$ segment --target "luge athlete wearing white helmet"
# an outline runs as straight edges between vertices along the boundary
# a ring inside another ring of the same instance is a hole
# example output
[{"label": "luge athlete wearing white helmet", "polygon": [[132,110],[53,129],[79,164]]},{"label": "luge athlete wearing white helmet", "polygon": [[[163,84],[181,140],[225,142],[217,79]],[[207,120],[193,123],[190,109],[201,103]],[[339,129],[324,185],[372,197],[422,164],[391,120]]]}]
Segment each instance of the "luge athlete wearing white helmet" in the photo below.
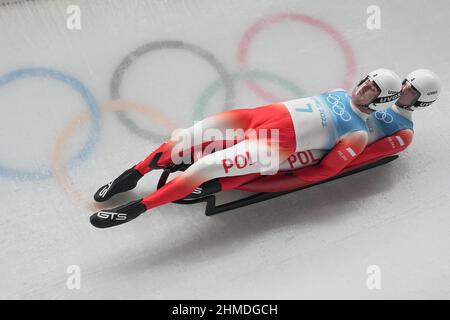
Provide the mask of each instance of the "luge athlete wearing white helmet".
[{"label": "luge athlete wearing white helmet", "polygon": [[401,86],[399,86],[400,77],[392,71],[387,69],[377,69],[368,74],[355,88],[352,93],[352,101],[355,106],[372,111],[381,111],[386,109],[399,98]]},{"label": "luge athlete wearing white helmet", "polygon": [[376,112],[368,119],[367,124],[369,131],[369,145],[364,152],[352,165],[380,158],[398,153],[404,150],[411,144],[413,137],[413,128],[412,115],[413,111],[423,109],[429,106],[438,99],[441,91],[441,81],[437,75],[432,71],[427,69],[418,69],[407,75],[402,84],[402,89],[400,97],[392,107],[382,112]]},{"label": "luge athlete wearing white helmet", "polygon": [[[91,222],[95,227],[104,228],[128,222],[148,210],[182,198],[188,195],[203,183],[215,178],[238,176],[256,173],[261,174],[271,173],[293,153],[314,149],[328,150],[327,154],[317,166],[306,168],[298,176],[307,181],[318,181],[337,174],[362,152],[367,145],[368,137],[366,119],[372,112],[386,108],[398,98],[401,88],[401,79],[393,72],[386,69],[379,69],[372,72],[360,82],[350,96],[346,91],[341,89],[323,93],[316,96],[272,104],[256,108],[230,110],[208,118],[183,131],[181,143],[175,139],[169,140],[153,152],[144,160],[125,172],[115,180],[99,189],[94,196],[95,201],[104,202],[115,194],[132,189],[143,175],[154,169],[169,168],[177,164],[176,158],[185,153],[191,153],[196,144],[202,146],[217,139],[217,132],[221,132],[224,140],[228,135],[227,130],[231,129],[245,132],[242,136],[234,138],[233,145],[206,155],[200,158],[185,171],[161,188],[144,198],[113,209],[100,211],[91,216]],[[207,129],[214,130],[215,134],[213,138],[204,134],[196,141],[195,136],[199,131],[205,133]]]},{"label": "luge athlete wearing white helmet", "polygon": [[[349,164],[352,168],[404,151],[411,143],[413,138],[413,129],[412,114],[414,110],[423,109],[438,99],[441,91],[441,81],[435,73],[426,69],[419,69],[410,73],[403,81],[400,97],[393,106],[384,111],[378,111],[371,114],[367,121],[367,125],[369,132],[369,138],[368,145],[358,157]],[[236,177],[220,179],[217,183],[216,190],[238,189],[247,191],[262,192],[273,192],[290,190],[304,186],[306,182],[297,178],[298,174],[288,174],[284,172],[271,176],[260,176]],[[310,150],[304,153],[292,155],[281,168],[287,171],[295,169],[299,172],[303,171],[302,167],[312,165],[320,160],[326,152],[322,150]]]}]

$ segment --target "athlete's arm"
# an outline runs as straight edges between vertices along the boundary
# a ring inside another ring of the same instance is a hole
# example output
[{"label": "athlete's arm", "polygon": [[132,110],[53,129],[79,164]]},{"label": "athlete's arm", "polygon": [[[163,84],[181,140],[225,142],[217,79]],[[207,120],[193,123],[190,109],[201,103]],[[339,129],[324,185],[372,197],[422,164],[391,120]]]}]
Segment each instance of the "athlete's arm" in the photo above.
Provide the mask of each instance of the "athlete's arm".
[{"label": "athlete's arm", "polygon": [[355,131],[341,139],[327,154],[318,164],[313,166],[304,168],[294,172],[294,175],[304,181],[315,182],[329,178],[339,173],[362,153],[367,144],[368,136],[365,131]]},{"label": "athlete's arm", "polygon": [[335,145],[333,149],[329,151],[325,157],[316,165],[299,169],[290,173],[282,172],[269,176],[264,176],[244,184],[236,189],[256,192],[271,192],[286,191],[305,186],[311,183],[327,179],[339,173],[362,153],[367,143],[368,138],[366,132],[362,131],[357,131],[348,135]]},{"label": "athlete's arm", "polygon": [[[350,163],[349,167],[355,167],[372,162],[385,157],[396,154],[403,151],[411,144],[413,137],[413,131],[409,129],[404,129],[398,131],[392,135],[378,140],[367,146],[359,156]],[[297,178],[292,173],[278,172],[277,174],[270,176],[260,176],[260,177],[247,182],[235,188],[246,191],[259,192],[277,192],[290,190],[302,187],[307,185],[310,183]],[[297,171],[302,172],[306,168],[302,168]]]},{"label": "athlete's arm", "polygon": [[396,132],[392,135],[378,140],[374,142],[367,146],[362,154],[351,163],[351,166],[356,166],[365,163],[371,162],[378,159],[383,158],[387,156],[393,155],[403,151],[411,144],[413,137],[413,131],[409,129],[403,129]]}]

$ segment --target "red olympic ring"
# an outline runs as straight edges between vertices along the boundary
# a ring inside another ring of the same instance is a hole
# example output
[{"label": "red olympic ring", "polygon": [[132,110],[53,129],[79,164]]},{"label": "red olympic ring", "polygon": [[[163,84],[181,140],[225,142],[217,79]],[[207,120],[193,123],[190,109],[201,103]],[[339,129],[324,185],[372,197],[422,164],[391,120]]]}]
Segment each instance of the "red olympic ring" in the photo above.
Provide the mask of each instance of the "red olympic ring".
[{"label": "red olympic ring", "polygon": [[[354,53],[351,47],[341,34],[334,28],[318,18],[311,17],[307,15],[299,13],[281,13],[263,18],[254,23],[243,35],[239,43],[237,58],[237,63],[242,72],[248,68],[247,59],[249,47],[256,34],[274,24],[286,21],[300,22],[317,28],[322,31],[335,41],[342,51],[346,62],[347,70],[343,81],[340,85],[340,87],[347,90],[352,87],[352,82],[356,72],[356,67],[357,65]],[[247,79],[246,83],[248,87],[261,97],[271,102],[282,100],[265,91],[262,87],[253,80]]]}]

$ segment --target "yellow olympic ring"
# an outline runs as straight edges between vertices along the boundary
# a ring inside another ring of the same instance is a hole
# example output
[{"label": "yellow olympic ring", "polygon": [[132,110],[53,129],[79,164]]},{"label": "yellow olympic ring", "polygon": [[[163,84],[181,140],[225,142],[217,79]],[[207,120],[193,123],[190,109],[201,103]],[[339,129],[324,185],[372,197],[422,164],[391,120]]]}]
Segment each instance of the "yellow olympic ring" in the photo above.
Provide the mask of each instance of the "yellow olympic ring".
[{"label": "yellow olympic ring", "polygon": [[[68,174],[65,167],[64,160],[65,149],[67,144],[74,134],[76,130],[88,121],[90,117],[90,112],[84,111],[79,113],[76,117],[71,120],[58,136],[53,150],[51,162],[51,168],[57,183],[74,203],[80,205],[90,211],[94,211],[102,208],[101,205],[92,202],[92,200],[87,200],[85,196],[73,187],[72,183],[69,181]],[[148,119],[152,121],[156,120],[167,128],[171,133],[176,127],[173,122],[167,117],[156,109],[146,105],[136,102],[121,100],[117,100],[113,101],[108,101],[101,105],[101,112],[108,112],[122,110],[131,111],[143,114]]]}]

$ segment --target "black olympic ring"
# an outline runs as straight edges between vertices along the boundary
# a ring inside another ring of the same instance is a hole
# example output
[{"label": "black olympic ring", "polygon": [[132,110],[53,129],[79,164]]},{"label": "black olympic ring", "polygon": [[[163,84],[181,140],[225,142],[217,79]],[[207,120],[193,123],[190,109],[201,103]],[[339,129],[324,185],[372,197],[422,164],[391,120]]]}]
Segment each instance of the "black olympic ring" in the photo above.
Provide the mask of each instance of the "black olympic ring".
[{"label": "black olympic ring", "polygon": [[[189,51],[200,57],[210,64],[215,69],[219,75],[225,91],[225,101],[223,106],[224,111],[234,104],[235,92],[233,81],[229,73],[223,64],[211,53],[196,45],[176,40],[163,40],[159,41],[151,42],[141,46],[125,56],[125,57],[116,68],[110,83],[110,94],[111,100],[120,100],[120,87],[125,73],[135,60],[150,52],[165,49],[177,49]],[[165,140],[167,136],[157,134],[140,127],[123,111],[115,111],[116,114],[122,124],[123,124],[134,133],[142,138],[150,140]]]}]

